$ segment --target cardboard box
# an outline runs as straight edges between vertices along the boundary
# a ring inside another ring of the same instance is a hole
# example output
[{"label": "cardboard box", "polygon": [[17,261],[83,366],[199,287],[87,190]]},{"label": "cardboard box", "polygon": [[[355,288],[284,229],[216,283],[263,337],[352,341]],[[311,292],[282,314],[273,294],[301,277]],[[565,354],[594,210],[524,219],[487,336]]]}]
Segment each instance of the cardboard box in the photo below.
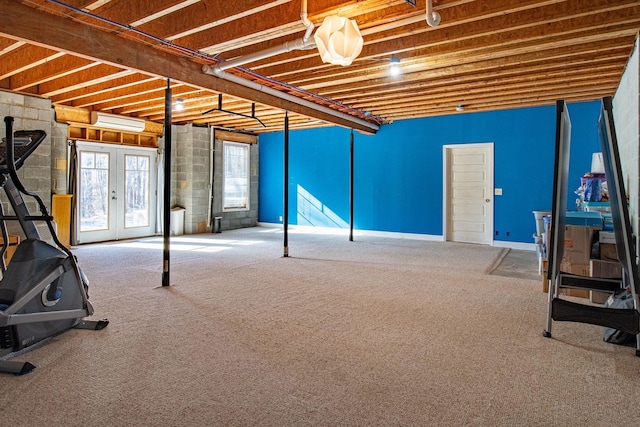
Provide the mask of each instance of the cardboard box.
[{"label": "cardboard box", "polygon": [[[613,278],[617,279],[622,277],[622,265],[617,261],[605,261],[592,259],[590,261],[591,273],[591,277],[609,278]],[[611,294],[610,292],[594,291],[592,289],[590,297],[591,302],[599,304],[603,304]]]},{"label": "cardboard box", "polygon": [[[585,289],[577,289],[565,288],[561,288],[559,294],[560,292],[560,295],[570,296],[582,298],[590,298],[590,291]],[[548,284],[547,284],[543,282],[543,289],[544,293],[548,293]]]},{"label": "cardboard box", "polygon": [[[590,264],[565,263],[564,260],[561,264],[560,269],[563,272],[575,275],[584,276],[590,276]],[[562,288],[561,293],[565,295],[583,298],[590,298],[590,290],[586,289],[580,289]]]},{"label": "cardboard box", "polygon": [[593,303],[600,304],[604,304],[611,294],[611,293],[604,292],[600,291],[592,291],[594,290],[590,291],[590,301]]},{"label": "cardboard box", "polygon": [[605,243],[600,243],[600,259],[607,261],[617,261],[618,259],[617,248],[615,244]]},{"label": "cardboard box", "polygon": [[617,261],[611,261],[599,260],[592,259],[590,262],[590,277],[609,278],[616,278],[614,279],[622,278],[622,265]]},{"label": "cardboard box", "polygon": [[596,231],[600,231],[600,227],[590,227],[566,225],[565,229],[563,255],[562,263],[579,264],[584,265],[588,264],[591,257],[591,249],[594,239]]},{"label": "cardboard box", "polygon": [[[589,290],[579,289],[561,288],[559,292],[561,295],[578,297],[585,298],[590,298]],[[542,278],[543,292],[547,293],[549,289],[549,281],[547,278],[548,265],[548,261],[544,259],[543,264]],[[580,269],[581,270],[585,269],[583,265]],[[570,273],[569,270],[565,272]],[[561,266],[561,270],[564,271]],[[585,266],[588,268],[589,266]]]},{"label": "cardboard box", "polygon": [[611,231],[599,231],[599,240],[600,244],[615,244],[616,242],[615,233]]},{"label": "cardboard box", "polygon": [[587,277],[591,276],[590,264],[588,263],[586,264],[570,263],[563,260],[560,266],[560,270],[563,272],[575,275],[583,276],[587,276]]}]

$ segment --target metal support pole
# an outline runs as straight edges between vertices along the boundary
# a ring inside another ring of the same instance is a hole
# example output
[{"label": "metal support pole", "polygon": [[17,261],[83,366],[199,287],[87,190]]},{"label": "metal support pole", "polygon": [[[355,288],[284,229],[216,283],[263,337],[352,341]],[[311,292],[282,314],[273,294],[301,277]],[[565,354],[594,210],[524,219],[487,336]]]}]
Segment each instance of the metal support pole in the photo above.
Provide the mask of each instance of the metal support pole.
[{"label": "metal support pole", "polygon": [[163,231],[164,235],[163,242],[163,263],[162,286],[170,286],[170,214],[171,192],[171,133],[172,111],[172,93],[170,85],[170,79],[167,79],[167,87],[165,91],[165,113],[164,136],[164,180],[163,203]]},{"label": "metal support pole", "polygon": [[353,233],[354,211],[354,134],[353,129],[351,129],[350,140],[350,217],[349,221],[350,227],[349,237],[349,241],[353,241]]},{"label": "metal support pole", "polygon": [[284,226],[284,251],[283,256],[288,258],[288,210],[289,174],[289,123],[288,112],[285,113],[284,132],[284,201],[284,211],[283,215],[284,221],[283,228]]}]

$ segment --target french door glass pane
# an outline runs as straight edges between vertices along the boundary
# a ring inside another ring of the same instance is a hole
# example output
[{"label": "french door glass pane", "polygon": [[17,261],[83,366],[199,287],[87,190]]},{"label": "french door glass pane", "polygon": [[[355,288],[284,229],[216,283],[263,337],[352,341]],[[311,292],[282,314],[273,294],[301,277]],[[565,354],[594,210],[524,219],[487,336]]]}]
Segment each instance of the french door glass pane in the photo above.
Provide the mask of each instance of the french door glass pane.
[{"label": "french door glass pane", "polygon": [[109,153],[103,153],[82,151],[80,154],[80,169],[81,173],[80,192],[80,231],[88,231],[105,230],[109,228],[109,196],[108,192],[109,176]]},{"label": "french door glass pane", "polygon": [[150,217],[149,212],[150,156],[138,155],[125,155],[125,227],[145,227],[149,226]]}]

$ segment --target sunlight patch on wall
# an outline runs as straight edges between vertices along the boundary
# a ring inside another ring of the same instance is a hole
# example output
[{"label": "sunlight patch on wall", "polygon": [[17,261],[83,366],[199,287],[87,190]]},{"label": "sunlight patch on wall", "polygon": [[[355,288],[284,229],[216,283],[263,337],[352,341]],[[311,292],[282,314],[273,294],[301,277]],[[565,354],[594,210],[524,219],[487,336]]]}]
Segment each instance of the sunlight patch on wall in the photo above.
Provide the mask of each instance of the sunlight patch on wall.
[{"label": "sunlight patch on wall", "polygon": [[334,227],[341,228],[348,228],[348,223],[341,218],[328,207],[304,188],[298,184],[297,189],[297,225],[302,226]]}]

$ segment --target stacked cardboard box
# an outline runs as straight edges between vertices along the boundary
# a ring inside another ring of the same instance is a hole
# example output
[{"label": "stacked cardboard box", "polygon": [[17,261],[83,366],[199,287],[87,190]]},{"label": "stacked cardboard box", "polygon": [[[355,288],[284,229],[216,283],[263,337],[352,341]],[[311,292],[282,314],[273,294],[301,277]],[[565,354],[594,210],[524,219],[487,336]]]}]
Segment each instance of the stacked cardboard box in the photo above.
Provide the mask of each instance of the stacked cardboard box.
[{"label": "stacked cardboard box", "polygon": [[[602,227],[592,226],[583,226],[567,225],[565,228],[564,239],[563,256],[560,267],[561,271],[571,274],[585,276],[590,276],[590,264],[592,245]],[[573,289],[571,295],[585,298],[589,298],[590,294],[589,290],[579,289]]]},{"label": "stacked cardboard box", "polygon": [[615,233],[610,231],[600,231],[599,234],[600,260],[618,261],[617,249],[616,246]]},{"label": "stacked cardboard box", "polygon": [[[590,242],[597,227],[593,227],[569,225],[565,227],[565,239],[563,252],[564,254],[561,263],[561,271],[573,274],[588,275],[590,250],[591,246]],[[559,290],[561,295],[589,298],[589,290],[563,288]],[[542,276],[543,292],[547,293],[549,289],[549,280],[547,279],[548,269],[548,261],[545,259],[542,264]],[[548,236],[550,232],[550,224],[548,224],[544,233]]]},{"label": "stacked cardboard box", "polygon": [[[588,290],[580,289],[562,288],[558,291],[562,295],[584,298],[589,298],[590,295]],[[543,292],[547,293],[549,289],[549,280],[547,279],[548,269],[548,260],[543,260],[542,276]]]},{"label": "stacked cardboard box", "polygon": [[[599,238],[600,259],[594,259],[590,260],[590,276],[593,277],[618,279],[622,277],[622,266],[618,260],[615,236],[614,232],[606,231],[599,231]],[[611,293],[595,291],[591,291],[591,301],[595,303],[604,303]]]},{"label": "stacked cardboard box", "polygon": [[[615,236],[613,232],[601,231],[601,227],[591,226],[566,225],[565,230],[565,238],[563,244],[563,256],[560,266],[560,270],[571,274],[592,277],[617,279],[622,277],[622,269],[617,257],[617,252],[615,242]],[[588,298],[595,303],[604,303],[608,297],[609,293],[579,289],[563,289],[559,292],[564,295]],[[548,293],[549,283],[547,278],[548,262],[544,259],[542,273],[543,291]],[[599,242],[600,254],[599,259],[592,258],[592,247],[595,242]]]}]

